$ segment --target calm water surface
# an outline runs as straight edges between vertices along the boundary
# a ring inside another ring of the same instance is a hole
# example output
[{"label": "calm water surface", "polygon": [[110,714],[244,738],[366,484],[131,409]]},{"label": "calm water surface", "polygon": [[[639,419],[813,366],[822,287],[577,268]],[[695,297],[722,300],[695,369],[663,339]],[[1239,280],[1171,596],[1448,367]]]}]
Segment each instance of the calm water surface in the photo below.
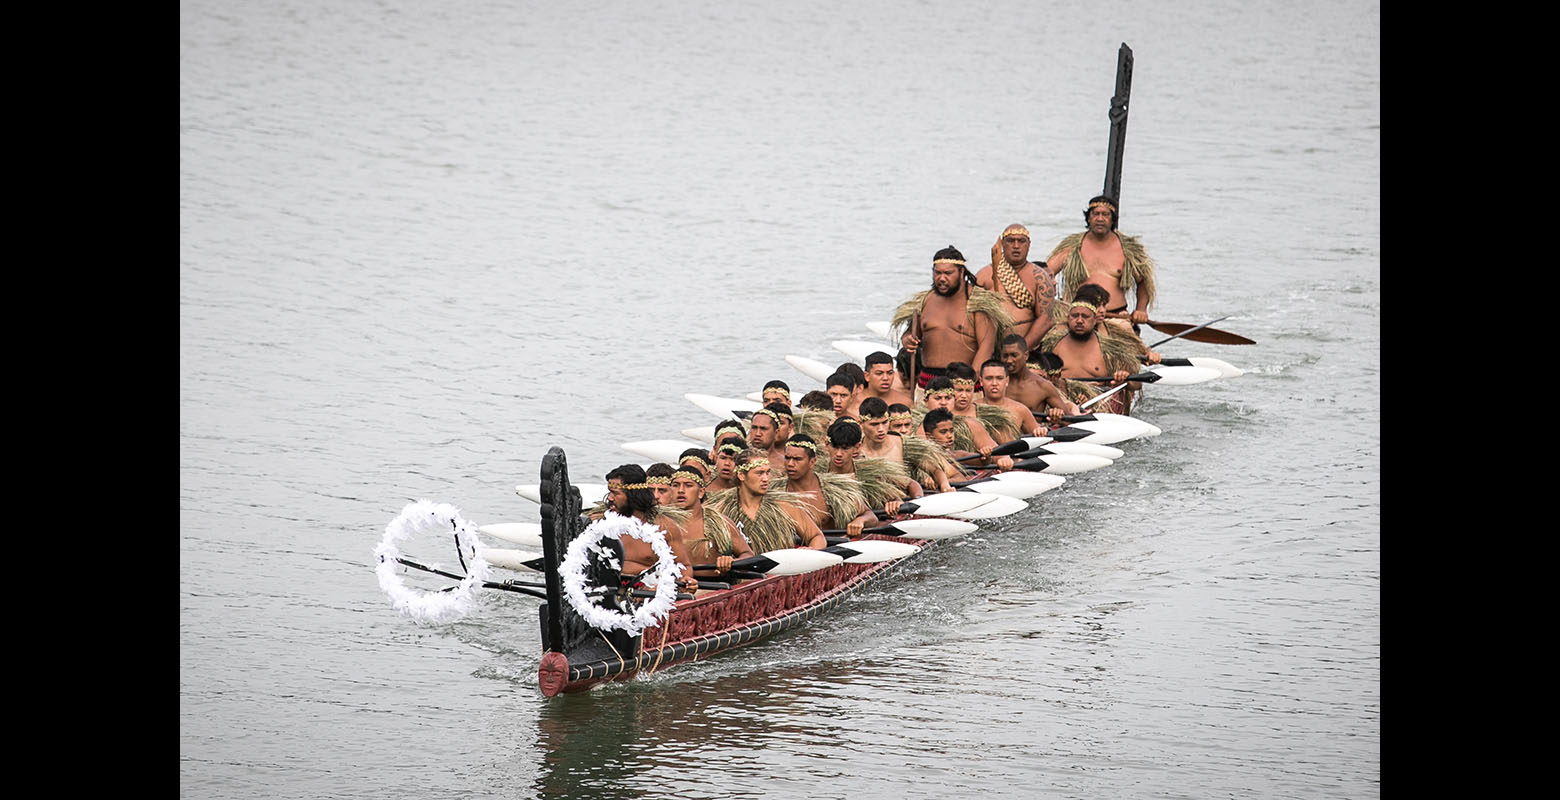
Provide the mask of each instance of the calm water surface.
[{"label": "calm water surface", "polygon": [[[1107,11],[1070,4],[604,2],[586,4],[259,1],[180,3],[180,768],[182,797],[948,797],[1360,798],[1380,795],[1379,3],[1129,3]],[[979,264],[1007,222],[1027,223],[1040,251],[1080,227],[1082,203],[1100,190],[1117,47],[1127,41],[1137,56],[1123,186],[1122,231],[1141,236],[1161,267],[1160,319],[1218,323],[1258,341],[1248,348],[1174,342],[1166,355],[1217,355],[1247,370],[1239,379],[1150,391],[1139,412],[1166,433],[1125,445],[1126,458],[1033,501],[1033,508],[921,554],[873,591],[796,634],[582,696],[544,700],[534,684],[540,651],[534,599],[484,595],[480,611],[451,626],[424,626],[396,614],[374,580],[372,551],[388,522],[414,498],[453,503],[475,523],[539,519],[513,485],[534,482],[547,447],[565,447],[577,480],[593,482],[630,457],[617,444],[711,423],[682,393],[745,394],[778,376],[800,391],[818,387],[783,363],[786,353],[839,363],[830,340],[871,337],[864,327],[926,284],[930,254],[951,242]]]}]

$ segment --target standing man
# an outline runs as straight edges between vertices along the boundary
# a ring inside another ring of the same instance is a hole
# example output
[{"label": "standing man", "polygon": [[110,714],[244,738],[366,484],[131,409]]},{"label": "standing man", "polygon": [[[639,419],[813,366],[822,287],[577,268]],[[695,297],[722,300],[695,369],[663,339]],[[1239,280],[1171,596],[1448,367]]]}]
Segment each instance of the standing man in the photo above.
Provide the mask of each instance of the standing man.
[{"label": "standing man", "polygon": [[942,376],[950,362],[981,363],[995,355],[997,345],[1012,323],[1001,297],[976,285],[974,277],[966,270],[964,256],[950,245],[934,254],[931,289],[921,291],[897,308],[890,323],[895,329],[904,329],[900,342],[920,364],[917,386],[924,388],[933,378]]},{"label": "standing man", "polygon": [[1029,231],[1022,224],[1014,223],[1006,228],[992,248],[992,263],[982,268],[976,276],[978,286],[998,294],[1012,319],[1012,332],[1024,336],[1031,350],[1036,349],[1041,338],[1054,322],[1052,316],[1056,290],[1055,280],[1046,267],[1027,261],[1031,241]]},{"label": "standing man", "polygon": [[1105,194],[1091,199],[1084,213],[1087,231],[1065,237],[1053,250],[1047,261],[1047,269],[1052,276],[1063,273],[1065,300],[1072,301],[1080,287],[1087,283],[1095,283],[1108,291],[1110,298],[1104,310],[1114,313],[1127,311],[1127,291],[1135,291],[1136,307],[1130,315],[1134,328],[1148,321],[1148,309],[1155,300],[1156,291],[1154,263],[1136,237],[1120,234],[1117,230],[1118,219],[1115,201]]}]

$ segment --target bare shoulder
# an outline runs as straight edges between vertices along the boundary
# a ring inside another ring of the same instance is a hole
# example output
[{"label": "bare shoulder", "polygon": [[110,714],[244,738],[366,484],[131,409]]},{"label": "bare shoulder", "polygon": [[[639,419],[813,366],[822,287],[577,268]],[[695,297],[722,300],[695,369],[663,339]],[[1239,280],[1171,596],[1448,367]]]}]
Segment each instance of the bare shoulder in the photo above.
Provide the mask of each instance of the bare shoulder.
[{"label": "bare shoulder", "polygon": [[980,269],[975,275],[977,284],[983,288],[990,289],[994,287],[993,270],[993,265],[989,264]]}]

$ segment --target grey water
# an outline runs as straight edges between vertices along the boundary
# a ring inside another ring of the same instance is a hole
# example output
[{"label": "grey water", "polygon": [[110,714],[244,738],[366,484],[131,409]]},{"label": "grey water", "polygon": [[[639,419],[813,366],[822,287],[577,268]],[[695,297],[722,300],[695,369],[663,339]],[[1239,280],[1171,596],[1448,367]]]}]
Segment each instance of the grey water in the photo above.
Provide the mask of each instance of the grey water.
[{"label": "grey water", "polygon": [[[1380,796],[1380,3],[1343,0],[1078,3],[933,2],[419,2],[415,0],[183,1],[180,10],[180,660],[179,796],[188,798],[583,797],[1363,798]],[[513,487],[537,481],[542,454],[562,446],[579,482],[636,459],[618,446],[714,422],[682,394],[744,395],[779,377],[801,391],[820,387],[784,363],[787,353],[841,363],[829,341],[873,337],[864,327],[928,284],[931,253],[952,243],[977,265],[1008,222],[1030,227],[1036,258],[1082,225],[1082,206],[1102,185],[1117,48],[1126,41],[1136,56],[1122,186],[1121,231],[1141,237],[1160,267],[1159,320],[1217,323],[1258,343],[1241,347],[1174,341],[1165,355],[1222,357],[1247,374],[1196,386],[1150,389],[1137,411],[1165,433],[1121,445],[1125,458],[1031,501],[1032,508],[916,556],[892,577],[796,634],[584,694],[546,700],[537,689],[537,600],[487,591],[468,618],[435,627],[396,614],[375,579],[373,549],[400,508],[418,498],[453,504],[475,524],[540,519]]]}]

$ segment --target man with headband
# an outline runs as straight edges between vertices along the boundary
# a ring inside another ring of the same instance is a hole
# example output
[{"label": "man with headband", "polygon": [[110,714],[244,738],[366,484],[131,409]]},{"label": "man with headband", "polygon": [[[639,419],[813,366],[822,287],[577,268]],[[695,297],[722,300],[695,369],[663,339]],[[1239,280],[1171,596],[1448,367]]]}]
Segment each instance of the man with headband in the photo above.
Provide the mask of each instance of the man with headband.
[{"label": "man with headband", "polygon": [[[782,426],[780,411],[781,407],[777,405],[762,408],[754,412],[749,422],[748,444],[751,448],[762,451],[770,461],[771,471],[776,476],[784,473],[779,469],[785,457],[785,439],[779,438],[777,434]],[[785,426],[789,427],[790,415],[787,410]]]},{"label": "man with headband", "polygon": [[791,492],[770,489],[770,464],[762,452],[750,449],[735,457],[736,488],[715,494],[709,502],[709,506],[733,521],[756,553],[801,546],[823,550],[827,545],[825,537],[810,516],[801,497]]},{"label": "man with headband", "polygon": [[766,382],[761,392],[762,405],[767,406],[774,403],[782,403],[788,406],[793,405],[788,384],[784,381],[776,379]]},{"label": "man with headband", "polygon": [[1006,333],[1012,322],[1001,297],[976,285],[961,253],[950,246],[937,252],[933,260],[932,288],[918,293],[897,308],[892,317],[891,326],[902,331],[901,344],[919,364],[916,386],[925,388],[932,378],[943,375],[949,362],[981,363],[995,355],[997,344]]},{"label": "man with headband", "polygon": [[[636,464],[624,464],[607,473],[607,507],[619,515],[632,517],[642,522],[661,527],[675,559],[682,567],[677,587],[682,591],[693,592],[698,588],[692,570],[692,562],[675,524],[660,518],[656,502],[644,469]],[[624,536],[619,540],[623,548],[624,560],[620,574],[627,578],[646,573],[658,563],[659,558],[650,544],[630,536]]]},{"label": "man with headband", "polygon": [[[1142,366],[1141,356],[1146,356],[1149,364],[1160,363],[1159,353],[1149,350],[1137,336],[1131,332],[1103,323],[1103,308],[1093,303],[1106,295],[1101,288],[1085,286],[1080,289],[1079,297],[1069,304],[1066,324],[1057,324],[1042,340],[1042,349],[1060,358],[1062,362],[1061,375],[1065,379],[1110,377],[1114,386],[1137,372]],[[1129,414],[1131,405],[1131,394],[1142,388],[1140,382],[1131,382],[1128,388],[1113,395],[1094,410],[1103,413]],[[1085,392],[1069,387],[1073,399],[1081,399]]]},{"label": "man with headband", "polygon": [[1120,234],[1117,230],[1118,220],[1117,205],[1110,196],[1100,195],[1091,199],[1083,213],[1088,230],[1064,238],[1051,252],[1046,267],[1051,275],[1063,274],[1065,300],[1070,303],[1083,285],[1093,283],[1105,289],[1110,295],[1102,310],[1114,313],[1126,312],[1127,307],[1127,291],[1135,292],[1136,307],[1130,315],[1134,328],[1148,321],[1148,309],[1156,299],[1155,264],[1136,237]]},{"label": "man with headband", "polygon": [[741,437],[734,434],[724,434],[712,449],[714,476],[706,487],[710,494],[734,488],[738,483],[735,472],[736,458],[747,449],[746,441]]},{"label": "man with headband", "polygon": [[947,410],[953,417],[954,446],[964,454],[978,454],[984,464],[998,467],[1004,470],[1012,469],[1013,460],[1006,456],[991,457],[991,453],[998,444],[989,434],[979,420],[972,416],[961,416],[954,408],[957,391],[949,377],[939,377],[929,383],[926,396],[926,406],[928,411],[939,409]]},{"label": "man with headband", "polygon": [[707,571],[699,577],[714,579],[730,570],[732,560],[753,555],[751,547],[733,522],[718,512],[704,506],[704,478],[695,465],[691,463],[677,468],[671,475],[670,484],[673,510],[663,510],[663,515],[674,520],[692,562],[696,564],[716,564],[714,572]]},{"label": "man with headband", "polygon": [[[877,521],[859,484],[851,475],[817,472],[815,468],[820,448],[811,437],[799,433],[785,443],[784,478],[771,483],[771,490],[782,490],[799,494],[802,498],[812,522],[822,529],[845,528],[851,538],[859,537],[864,527]],[[836,420],[835,425],[851,426],[856,421],[852,419]]]},{"label": "man with headband", "polygon": [[1037,348],[1040,339],[1054,322],[1052,317],[1056,291],[1055,280],[1045,266],[1029,262],[1028,255],[1031,241],[1028,228],[1015,222],[1006,228],[991,249],[992,262],[980,270],[975,279],[978,285],[999,295],[1013,321],[1012,332],[1024,336],[1031,350]]}]

